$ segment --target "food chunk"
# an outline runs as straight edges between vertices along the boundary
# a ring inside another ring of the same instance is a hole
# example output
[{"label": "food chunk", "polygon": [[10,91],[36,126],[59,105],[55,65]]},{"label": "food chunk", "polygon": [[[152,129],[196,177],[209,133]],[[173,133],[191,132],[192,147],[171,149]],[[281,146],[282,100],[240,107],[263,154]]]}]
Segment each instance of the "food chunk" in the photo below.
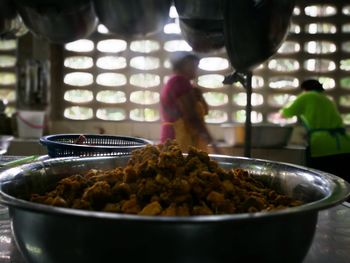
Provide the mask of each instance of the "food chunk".
[{"label": "food chunk", "polygon": [[111,195],[111,190],[109,184],[105,181],[98,181],[93,185],[85,190],[82,196],[82,199],[90,203],[92,207],[97,208],[97,209],[102,208],[107,201],[108,199]]},{"label": "food chunk", "polygon": [[158,215],[162,212],[162,208],[158,201],[156,201],[147,205],[143,208],[141,212],[139,212],[139,215]]}]

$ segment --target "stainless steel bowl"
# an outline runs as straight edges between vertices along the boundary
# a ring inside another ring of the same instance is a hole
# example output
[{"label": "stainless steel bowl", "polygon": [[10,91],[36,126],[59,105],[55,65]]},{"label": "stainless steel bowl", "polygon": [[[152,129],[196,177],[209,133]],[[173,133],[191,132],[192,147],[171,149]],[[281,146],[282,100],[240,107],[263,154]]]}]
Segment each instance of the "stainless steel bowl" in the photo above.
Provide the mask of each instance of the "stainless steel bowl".
[{"label": "stainless steel bowl", "polygon": [[[293,131],[293,126],[289,125],[284,126],[280,125],[266,124],[252,124],[252,139],[251,143],[252,147],[259,148],[280,148],[285,147],[288,143]],[[244,124],[222,124],[221,126],[224,132],[224,138],[227,143],[231,145],[244,145],[245,141],[245,129]]]},{"label": "stainless steel bowl", "polygon": [[28,262],[56,263],[69,262],[157,262],[179,263],[266,262],[270,263],[279,262],[289,263],[301,262],[308,250],[314,235],[318,211],[335,205],[346,199],[350,192],[349,184],[336,176],[298,166],[263,160],[222,156],[213,156],[224,168],[239,167],[247,170],[275,189],[293,197],[302,199],[307,203],[299,207],[290,208],[274,212],[264,212],[244,214],[184,217],[155,217],[87,211],[55,207],[30,202],[23,200],[33,191],[43,193],[60,179],[72,174],[83,173],[89,169],[112,168],[126,163],[127,157],[62,158],[38,162],[10,169],[1,174],[0,195],[1,203],[8,205],[15,239],[20,250]]}]

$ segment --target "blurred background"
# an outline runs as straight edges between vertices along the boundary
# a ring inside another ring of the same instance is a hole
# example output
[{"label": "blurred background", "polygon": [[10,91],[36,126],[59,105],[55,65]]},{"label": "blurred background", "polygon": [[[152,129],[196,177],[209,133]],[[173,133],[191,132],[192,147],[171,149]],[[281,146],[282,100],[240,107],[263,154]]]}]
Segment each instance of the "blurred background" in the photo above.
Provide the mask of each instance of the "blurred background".
[{"label": "blurred background", "polygon": [[[168,17],[158,32],[150,34],[139,34],[132,37],[121,34],[111,33],[100,21],[89,36],[66,43],[55,43],[29,32],[18,37],[8,37],[0,39],[0,99],[4,104],[4,113],[12,122],[1,122],[1,133],[16,136],[9,148],[9,154],[26,154],[27,149],[41,153],[40,145],[35,145],[37,141],[19,133],[18,112],[21,116],[31,111],[44,112],[43,122],[33,123],[34,127],[42,124],[43,134],[68,133],[98,133],[131,135],[158,141],[160,132],[159,91],[171,72],[169,60],[169,55],[176,51],[191,51],[192,49],[181,33],[179,17],[175,7],[171,6]],[[306,78],[316,78],[323,84],[329,97],[336,103],[340,110],[345,123],[350,125],[350,6],[347,1],[336,0],[330,1],[303,1],[297,0],[287,38],[274,56],[253,70],[252,119],[253,126],[280,125],[293,126],[293,130],[285,143],[277,144],[273,147],[256,147],[255,155],[273,159],[283,158],[284,153],[291,158],[291,162],[303,163],[304,132],[296,119],[280,119],[276,113],[283,106],[295,99],[300,92],[299,85]],[[232,72],[225,47],[210,52],[200,53],[199,75],[196,81],[210,107],[209,114],[206,119],[209,129],[225,153],[241,155],[242,139],[240,131],[244,127],[246,97],[245,90],[240,84],[226,85],[222,83],[224,76]],[[286,145],[290,146],[286,152]]]}]

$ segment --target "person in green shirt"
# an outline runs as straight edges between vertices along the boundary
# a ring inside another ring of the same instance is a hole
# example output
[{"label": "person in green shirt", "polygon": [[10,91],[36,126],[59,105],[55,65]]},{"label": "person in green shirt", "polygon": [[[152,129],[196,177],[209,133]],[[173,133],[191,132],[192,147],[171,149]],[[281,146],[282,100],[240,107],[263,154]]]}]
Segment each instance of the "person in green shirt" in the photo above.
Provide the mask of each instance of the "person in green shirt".
[{"label": "person in green shirt", "polygon": [[293,102],[281,110],[282,116],[286,118],[297,116],[301,119],[308,133],[308,146],[306,158],[306,166],[337,175],[350,182],[350,170],[342,168],[348,162],[350,162],[350,136],[346,131],[339,112],[334,102],[327,97],[324,93],[324,89],[322,85],[318,80],[310,79],[301,83],[301,88],[304,92],[297,97]]}]

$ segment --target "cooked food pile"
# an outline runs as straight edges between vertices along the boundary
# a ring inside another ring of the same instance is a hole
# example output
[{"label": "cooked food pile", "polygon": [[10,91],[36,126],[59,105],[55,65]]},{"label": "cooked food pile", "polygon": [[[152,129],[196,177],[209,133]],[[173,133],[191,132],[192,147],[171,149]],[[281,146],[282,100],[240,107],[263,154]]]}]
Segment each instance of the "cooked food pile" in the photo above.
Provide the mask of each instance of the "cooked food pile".
[{"label": "cooked food pile", "polygon": [[220,167],[216,161],[210,159],[206,152],[191,148],[187,156],[183,156],[182,152],[174,142],[169,142],[156,146],[149,145],[142,149],[134,151],[126,167],[118,167],[112,170],[91,170],[85,174],[72,175],[59,181],[55,189],[43,195],[32,194],[30,201],[56,206],[97,211],[144,215],[177,216],[228,214],[276,210],[303,204],[302,202],[277,193],[254,178],[247,171],[240,169],[234,169],[227,171]]}]

